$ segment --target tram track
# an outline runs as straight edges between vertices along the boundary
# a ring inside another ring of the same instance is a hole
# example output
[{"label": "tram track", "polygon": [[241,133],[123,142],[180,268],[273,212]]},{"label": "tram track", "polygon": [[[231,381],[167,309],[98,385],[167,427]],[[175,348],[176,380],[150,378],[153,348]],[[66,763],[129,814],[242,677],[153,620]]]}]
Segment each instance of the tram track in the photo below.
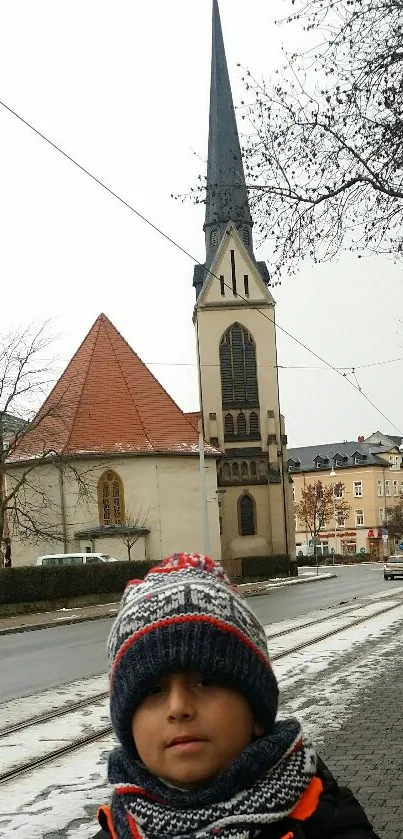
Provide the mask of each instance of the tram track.
[{"label": "tram track", "polygon": [[[57,759],[70,754],[113,733],[112,725],[106,725],[100,729],[78,737],[74,740],[47,753],[25,761],[4,771],[0,771],[0,785],[5,784]],[[399,602],[390,603],[371,614],[367,612],[340,626],[334,626],[315,636],[278,652],[273,652],[270,657],[272,661],[278,661],[339,634],[385,614],[403,606],[403,599],[397,598]],[[0,741],[13,734],[67,715],[80,710],[106,698],[108,694],[106,691],[41,715],[37,715],[8,727],[0,730]],[[332,619],[328,614],[318,620],[309,621],[295,627],[276,632],[271,635],[268,632],[268,644],[276,639],[295,634],[322,624],[327,624],[332,620],[345,617],[350,612],[356,612],[366,607],[361,604],[357,604],[340,611]],[[390,597],[374,602],[373,606],[393,597],[392,593]]]}]

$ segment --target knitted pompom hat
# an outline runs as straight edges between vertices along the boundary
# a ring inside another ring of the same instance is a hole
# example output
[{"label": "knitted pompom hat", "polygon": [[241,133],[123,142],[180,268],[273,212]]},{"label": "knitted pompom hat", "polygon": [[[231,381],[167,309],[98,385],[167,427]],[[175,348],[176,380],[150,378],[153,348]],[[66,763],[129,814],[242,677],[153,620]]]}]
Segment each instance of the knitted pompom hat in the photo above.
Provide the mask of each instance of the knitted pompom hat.
[{"label": "knitted pompom hat", "polygon": [[121,744],[129,750],[133,749],[131,722],[134,711],[146,694],[152,681],[166,673],[185,670],[193,670],[203,675],[221,680],[237,689],[246,697],[258,721],[269,731],[274,726],[278,702],[278,687],[269,659],[264,628],[230,582],[222,567],[208,557],[195,554],[175,554],[151,570],[143,580],[132,580],[126,586],[117,616],[108,639],[108,656],[110,664],[110,706],[112,723]]}]

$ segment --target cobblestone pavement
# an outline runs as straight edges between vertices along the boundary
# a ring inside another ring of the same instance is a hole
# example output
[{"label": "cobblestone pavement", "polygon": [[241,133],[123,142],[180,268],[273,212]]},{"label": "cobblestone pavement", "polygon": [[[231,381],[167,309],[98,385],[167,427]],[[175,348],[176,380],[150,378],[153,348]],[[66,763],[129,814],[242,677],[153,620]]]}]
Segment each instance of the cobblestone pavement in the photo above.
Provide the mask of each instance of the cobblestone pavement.
[{"label": "cobblestone pavement", "polygon": [[340,783],[348,785],[360,801],[381,839],[403,839],[403,662],[385,671],[385,677],[361,695],[359,704],[351,708],[351,714],[338,731],[324,737],[323,743],[316,743],[321,755]]}]

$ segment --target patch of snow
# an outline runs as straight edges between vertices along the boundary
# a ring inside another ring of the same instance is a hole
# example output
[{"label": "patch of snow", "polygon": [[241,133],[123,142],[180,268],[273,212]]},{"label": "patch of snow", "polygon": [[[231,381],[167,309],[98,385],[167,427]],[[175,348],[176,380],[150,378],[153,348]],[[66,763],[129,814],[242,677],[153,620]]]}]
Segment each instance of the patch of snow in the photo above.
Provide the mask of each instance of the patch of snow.
[{"label": "patch of snow", "polygon": [[[0,705],[1,727],[6,728],[47,712],[59,710],[66,707],[71,703],[86,699],[108,690],[108,677],[106,673],[97,676],[79,680],[65,684],[58,688],[47,689],[41,692],[17,699],[13,699]],[[63,731],[63,717],[59,721],[60,731]]]}]

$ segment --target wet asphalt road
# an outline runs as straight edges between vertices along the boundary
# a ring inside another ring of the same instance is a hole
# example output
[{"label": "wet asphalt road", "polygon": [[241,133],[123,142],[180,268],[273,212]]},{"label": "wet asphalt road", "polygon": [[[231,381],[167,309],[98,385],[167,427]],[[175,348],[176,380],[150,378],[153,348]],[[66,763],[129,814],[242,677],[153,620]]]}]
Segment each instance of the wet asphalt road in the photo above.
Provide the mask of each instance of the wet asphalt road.
[{"label": "wet asphalt road", "polygon": [[[112,619],[94,621],[50,629],[7,635],[0,638],[0,702],[31,694],[41,690],[107,671],[106,640]],[[249,603],[263,622],[267,624],[309,612],[313,610],[351,600],[355,597],[385,590],[392,591],[394,587],[403,585],[403,579],[387,582],[383,581],[383,566],[374,564],[363,566],[336,568],[337,578],[312,584],[289,586],[260,597],[250,598]]]}]

